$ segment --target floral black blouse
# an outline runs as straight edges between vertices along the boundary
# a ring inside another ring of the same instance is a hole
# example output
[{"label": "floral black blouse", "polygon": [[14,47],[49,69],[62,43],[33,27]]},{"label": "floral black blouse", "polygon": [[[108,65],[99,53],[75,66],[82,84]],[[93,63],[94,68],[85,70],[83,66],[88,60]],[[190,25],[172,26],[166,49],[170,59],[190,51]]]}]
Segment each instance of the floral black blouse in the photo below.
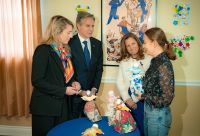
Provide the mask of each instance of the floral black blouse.
[{"label": "floral black blouse", "polygon": [[174,74],[173,67],[170,61],[165,52],[163,52],[151,60],[151,63],[149,68],[146,72],[145,76],[143,79],[143,85],[144,93],[142,96],[142,97],[148,105],[152,106],[156,108],[161,108],[166,107],[170,105],[174,97]]}]

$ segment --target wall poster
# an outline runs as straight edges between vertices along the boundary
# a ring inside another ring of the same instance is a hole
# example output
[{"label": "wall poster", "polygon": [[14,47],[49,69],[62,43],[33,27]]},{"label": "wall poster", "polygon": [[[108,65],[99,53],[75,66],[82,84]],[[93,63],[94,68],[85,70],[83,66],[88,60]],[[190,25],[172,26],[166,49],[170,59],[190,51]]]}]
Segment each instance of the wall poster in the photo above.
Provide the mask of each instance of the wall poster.
[{"label": "wall poster", "polygon": [[102,15],[101,13],[102,19],[101,17],[102,25],[102,40],[104,48],[104,65],[107,66],[118,66],[118,63],[116,62],[119,57],[120,49],[120,42],[122,37],[129,32],[134,33],[139,37],[142,42],[144,33],[143,33],[146,29],[156,25],[156,0],[101,0],[101,5]]}]

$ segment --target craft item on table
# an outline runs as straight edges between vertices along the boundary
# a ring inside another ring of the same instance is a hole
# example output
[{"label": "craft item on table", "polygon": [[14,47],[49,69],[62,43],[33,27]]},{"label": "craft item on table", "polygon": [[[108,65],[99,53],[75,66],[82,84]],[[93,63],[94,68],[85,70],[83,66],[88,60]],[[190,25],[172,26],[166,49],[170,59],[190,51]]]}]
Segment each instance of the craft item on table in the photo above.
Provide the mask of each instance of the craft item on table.
[{"label": "craft item on table", "polygon": [[109,126],[114,124],[114,120],[115,110],[115,105],[114,107],[115,101],[118,100],[116,99],[120,97],[116,97],[114,93],[114,91],[110,90],[109,92],[108,90],[108,95],[107,99],[108,99],[107,107],[107,111],[105,115],[108,117],[108,122]]},{"label": "craft item on table", "polygon": [[92,91],[88,90],[86,91],[86,95],[81,97],[84,101],[90,101],[94,100],[97,96],[95,95],[91,95],[90,96],[91,92]]},{"label": "craft item on table", "polygon": [[97,136],[97,134],[102,134],[103,135],[104,134],[102,130],[98,128],[98,124],[92,124],[94,125],[90,128],[87,128],[82,134],[82,136]]},{"label": "craft item on table", "polygon": [[81,98],[85,101],[90,101],[94,100],[97,96],[93,95],[89,96],[82,96]]},{"label": "craft item on table", "polygon": [[138,102],[140,97],[144,92],[143,88],[142,87],[142,79],[144,75],[144,71],[142,67],[142,64],[138,62],[134,62],[133,66],[127,70],[131,73],[130,76],[130,87],[131,97],[136,104]]},{"label": "craft item on table", "polygon": [[130,112],[130,110],[119,97],[116,97],[113,91],[109,91],[108,94],[108,102],[107,106],[108,110],[106,113],[106,114],[108,117],[108,122],[109,126],[113,126],[115,131],[116,131],[122,134],[127,133],[134,131],[136,127],[136,123]]},{"label": "craft item on table", "polygon": [[84,112],[85,114],[88,118],[90,120],[93,122],[96,122],[102,119],[100,114],[98,110],[94,100],[96,97],[95,95],[91,95],[90,97],[90,91],[88,91],[86,92],[87,96],[80,97],[85,101],[87,101],[85,104],[84,108]]},{"label": "craft item on table", "polygon": [[125,111],[131,111],[124,103],[122,100],[118,98],[115,102],[115,108],[116,110]]},{"label": "craft item on table", "polygon": [[84,108],[84,112],[90,121],[91,120],[92,122],[96,122],[102,119],[100,114],[98,110],[94,101],[88,101],[87,103],[86,101]]},{"label": "craft item on table", "polygon": [[174,14],[173,18],[173,22],[172,22],[174,26],[177,26],[181,24],[184,25],[189,25],[190,17],[190,9],[191,9],[189,4],[185,4],[181,3],[182,4],[175,4],[174,9],[175,14]]},{"label": "craft item on table", "polygon": [[170,40],[170,44],[172,47],[174,52],[179,58],[183,57],[183,51],[184,51],[190,48],[191,46],[191,42],[195,39],[194,36],[189,36],[183,35],[185,36],[176,36],[171,38]]},{"label": "craft item on table", "polygon": [[117,99],[115,103],[115,108],[116,110],[114,118],[114,125],[113,123],[114,130],[122,134],[127,133],[134,131],[136,127],[136,123],[130,112],[130,110],[124,103],[121,99]]}]

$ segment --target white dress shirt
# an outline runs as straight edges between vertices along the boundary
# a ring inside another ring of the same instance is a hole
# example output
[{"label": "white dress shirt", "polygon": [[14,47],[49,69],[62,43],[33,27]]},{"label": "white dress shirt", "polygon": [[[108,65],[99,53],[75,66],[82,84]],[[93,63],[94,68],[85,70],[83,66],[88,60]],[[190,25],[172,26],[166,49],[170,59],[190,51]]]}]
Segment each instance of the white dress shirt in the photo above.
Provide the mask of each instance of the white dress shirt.
[{"label": "white dress shirt", "polygon": [[91,43],[89,38],[87,39],[85,39],[78,34],[78,36],[80,40],[82,46],[83,52],[84,50],[85,44],[82,42],[87,41],[87,44],[90,55],[90,59],[91,57]]}]

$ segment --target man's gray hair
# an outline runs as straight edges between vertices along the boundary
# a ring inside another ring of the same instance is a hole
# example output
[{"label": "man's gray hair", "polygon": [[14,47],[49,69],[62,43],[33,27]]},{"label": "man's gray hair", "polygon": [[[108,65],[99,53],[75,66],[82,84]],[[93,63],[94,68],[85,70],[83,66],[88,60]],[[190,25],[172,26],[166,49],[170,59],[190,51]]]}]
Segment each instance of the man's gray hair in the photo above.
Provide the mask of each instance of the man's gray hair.
[{"label": "man's gray hair", "polygon": [[82,19],[87,18],[88,18],[88,17],[93,19],[95,22],[95,18],[94,15],[87,12],[85,12],[81,11],[80,13],[79,11],[76,19],[76,23],[79,24],[80,24]]}]

